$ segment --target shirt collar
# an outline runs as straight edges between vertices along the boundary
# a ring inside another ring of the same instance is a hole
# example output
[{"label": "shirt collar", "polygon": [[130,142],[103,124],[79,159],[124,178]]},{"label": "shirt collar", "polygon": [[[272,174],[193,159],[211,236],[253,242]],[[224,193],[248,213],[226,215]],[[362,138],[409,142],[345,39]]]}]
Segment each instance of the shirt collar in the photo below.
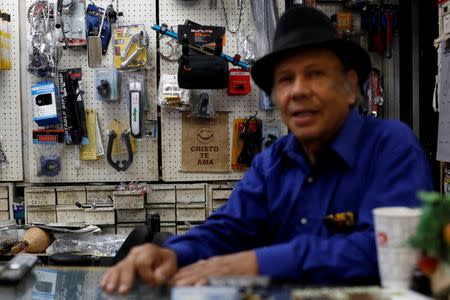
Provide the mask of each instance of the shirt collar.
[{"label": "shirt collar", "polygon": [[[331,143],[330,147],[348,166],[352,168],[354,167],[357,154],[357,145],[363,123],[362,117],[353,109],[351,109],[341,129]],[[305,155],[302,146],[295,136],[291,133],[285,147],[284,152],[291,158],[297,160]]]},{"label": "shirt collar", "polygon": [[362,128],[363,124],[363,120],[361,116],[357,113],[355,109],[351,109],[347,118],[338,134],[333,141],[330,146],[347,164],[349,167],[354,168],[355,162],[357,155],[357,150],[358,142]]}]

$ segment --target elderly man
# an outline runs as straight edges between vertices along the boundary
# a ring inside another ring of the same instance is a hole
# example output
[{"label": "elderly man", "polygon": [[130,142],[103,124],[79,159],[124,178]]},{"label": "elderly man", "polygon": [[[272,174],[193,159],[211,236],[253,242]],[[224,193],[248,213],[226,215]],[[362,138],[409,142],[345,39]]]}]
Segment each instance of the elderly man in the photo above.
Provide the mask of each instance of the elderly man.
[{"label": "elderly man", "polygon": [[377,278],[378,274],[372,209],[383,206],[417,206],[416,190],[433,188],[428,164],[418,141],[407,126],[397,121],[385,121],[358,115],[353,108],[359,96],[359,84],[365,81],[371,68],[370,59],[366,51],[357,44],[337,38],[332,24],[326,16],[314,9],[300,6],[288,10],[280,19],[275,36],[273,52],[256,62],[252,69],[252,77],[260,88],[273,96],[290,133],[255,158],[250,169],[236,186],[227,204],[218,210],[202,225],[197,226],[184,235],[170,238],[163,248],[150,244],[135,247],[124,260],[106,272],[100,286],[107,292],[128,292],[136,276],[151,284],[168,283],[178,285],[205,284],[209,275],[263,275],[305,283],[330,284],[348,284]]}]

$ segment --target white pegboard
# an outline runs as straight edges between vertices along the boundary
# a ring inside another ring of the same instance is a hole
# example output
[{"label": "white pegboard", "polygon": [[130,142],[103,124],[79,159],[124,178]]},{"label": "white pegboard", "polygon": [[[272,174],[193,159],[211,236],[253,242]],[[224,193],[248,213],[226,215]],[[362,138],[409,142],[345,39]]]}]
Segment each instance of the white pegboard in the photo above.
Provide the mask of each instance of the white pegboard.
[{"label": "white pegboard", "polygon": [[0,10],[5,12],[11,15],[11,20],[10,27],[12,32],[11,45],[10,43],[11,50],[12,70],[8,70],[0,71],[0,135],[2,142],[2,146],[9,162],[4,169],[0,169],[0,181],[23,181],[23,175],[22,140],[21,110],[20,93],[20,62],[19,19],[19,0],[2,0],[0,3]]},{"label": "white pegboard", "polygon": [[[242,176],[243,172],[217,173],[192,173],[180,172],[181,166],[181,112],[170,112],[163,109],[161,113],[161,144],[162,150],[162,181],[200,181],[223,180],[239,180]],[[176,31],[176,25],[183,24],[186,19],[205,25],[225,26],[225,20],[220,0],[216,10],[209,9],[209,1],[199,1],[194,5],[183,5],[181,1],[173,0],[160,1],[160,22],[173,26]],[[214,99],[217,111],[229,111],[230,159],[231,153],[232,128],[234,119],[254,115],[258,110],[258,115],[263,121],[278,118],[277,113],[272,111],[259,111],[256,86],[252,86],[253,90],[251,94],[244,96],[229,97],[225,90],[210,90],[211,97]],[[230,29],[236,29],[238,12],[235,0],[224,0],[229,20]],[[244,0],[244,4],[241,28],[245,30],[254,28],[251,15],[250,0]],[[227,54],[233,56],[236,52],[236,36],[227,31],[227,43],[223,51]],[[162,74],[176,74],[178,66],[177,62],[160,61]],[[284,0],[278,0],[279,10],[284,12]],[[194,96],[199,95],[199,91],[195,91]]]},{"label": "white pegboard", "polygon": [[[38,127],[31,120],[32,110],[30,93],[23,93],[25,99],[24,103],[28,103],[27,109],[26,130],[27,164],[26,181],[35,183],[42,182],[102,182],[135,181],[158,181],[158,144],[157,139],[145,137],[137,141],[137,152],[130,168],[125,172],[118,172],[109,165],[104,157],[97,161],[82,161],[79,169],[75,168],[77,161],[74,146],[64,146],[64,152],[62,156],[62,171],[58,176],[50,178],[37,176],[37,162],[35,150],[32,144],[31,130]],[[63,56],[59,64],[59,69],[76,68],[82,67],[83,76],[82,82],[85,93],[84,102],[85,109],[96,109],[103,142],[106,151],[107,139],[107,128],[111,120],[115,119],[122,120],[129,120],[127,104],[123,98],[117,103],[98,102],[95,98],[94,69],[89,68],[87,64],[87,51],[67,49],[63,51]],[[123,12],[123,16],[119,18],[118,25],[144,24],[149,35],[149,61],[147,69],[147,90],[149,109],[144,118],[148,120],[157,120],[157,111],[155,102],[156,88],[156,35],[150,28],[156,21],[156,3],[152,1],[147,1],[119,0],[119,11]],[[31,85],[41,80],[25,71],[28,62],[26,57],[22,71],[24,80],[23,87],[24,91],[30,91]],[[113,36],[106,55],[103,60],[104,66],[112,68]],[[97,0],[96,5],[106,7],[110,0]],[[35,1],[27,0],[25,11]],[[30,29],[27,22],[25,34]],[[26,45],[26,36],[21,39]],[[85,1],[87,6],[90,1]],[[116,1],[113,5],[116,9]]]}]

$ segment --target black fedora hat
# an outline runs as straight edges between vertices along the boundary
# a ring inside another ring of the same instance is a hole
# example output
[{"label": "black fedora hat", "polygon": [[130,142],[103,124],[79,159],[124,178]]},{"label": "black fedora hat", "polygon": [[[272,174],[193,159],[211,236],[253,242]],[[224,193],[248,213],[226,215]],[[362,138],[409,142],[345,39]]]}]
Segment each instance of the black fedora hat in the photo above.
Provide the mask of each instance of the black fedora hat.
[{"label": "black fedora hat", "polygon": [[338,57],[347,69],[354,69],[358,75],[360,86],[364,83],[370,73],[371,67],[371,62],[370,57],[366,50],[356,43],[339,38],[331,21],[325,14],[316,9],[301,5],[288,9],[281,17],[277,26],[274,39],[272,52],[261,58],[254,64],[251,70],[251,74],[254,81],[262,90],[270,95],[273,83],[273,73],[275,65],[284,57],[301,49],[314,48],[321,48],[328,49],[336,53]]}]

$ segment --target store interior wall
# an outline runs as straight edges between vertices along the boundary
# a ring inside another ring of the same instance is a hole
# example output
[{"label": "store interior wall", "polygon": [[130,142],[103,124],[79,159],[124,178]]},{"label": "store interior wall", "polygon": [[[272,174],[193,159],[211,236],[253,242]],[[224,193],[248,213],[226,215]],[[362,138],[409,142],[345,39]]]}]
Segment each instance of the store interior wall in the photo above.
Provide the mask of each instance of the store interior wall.
[{"label": "store interior wall", "polygon": [[[437,125],[438,115],[433,110],[431,103],[437,66],[436,51],[433,45],[433,41],[437,36],[438,20],[437,3],[434,1],[422,1],[418,0],[408,1],[404,0],[399,2],[401,6],[399,18],[400,52],[401,65],[400,66],[401,75],[399,79],[400,83],[400,96],[397,100],[400,104],[400,120],[411,126],[417,133],[423,146],[433,165],[433,172],[436,184],[439,185],[439,171],[435,168],[438,164],[435,160],[437,133]],[[419,90],[418,96],[413,94],[415,86],[414,78],[408,74],[415,74],[419,80]],[[416,51],[419,62],[416,75],[413,69],[414,64],[412,63],[414,51]],[[22,41],[20,47],[22,57],[26,52],[26,44]],[[418,109],[413,105],[413,95],[419,98]],[[286,0],[286,5],[303,2],[300,0]],[[19,1],[21,11],[25,11],[25,1]],[[413,41],[418,41],[418,49],[413,49]],[[28,119],[27,113],[25,110],[21,112],[23,118]],[[415,119],[419,119],[419,128],[414,128],[415,123]],[[20,26],[22,36],[25,30],[25,26]],[[24,159],[25,166],[24,170],[28,169],[26,165],[28,161]],[[159,11],[155,14],[159,19]],[[161,155],[157,156],[161,161]],[[24,139],[29,137],[24,135]],[[413,28],[418,31],[412,31]]]}]

